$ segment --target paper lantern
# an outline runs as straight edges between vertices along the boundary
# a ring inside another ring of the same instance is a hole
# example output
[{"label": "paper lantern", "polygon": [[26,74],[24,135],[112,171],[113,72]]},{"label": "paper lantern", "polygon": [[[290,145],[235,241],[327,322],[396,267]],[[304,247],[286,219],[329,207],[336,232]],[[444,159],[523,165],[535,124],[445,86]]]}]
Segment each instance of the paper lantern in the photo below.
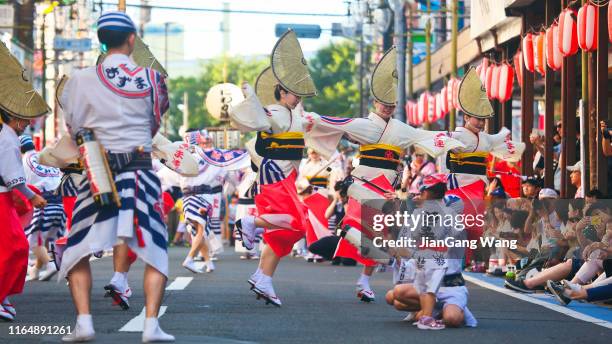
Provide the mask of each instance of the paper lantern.
[{"label": "paper lantern", "polygon": [[452,100],[453,107],[457,110],[461,110],[460,109],[458,98],[458,94],[460,82],[461,81],[455,78],[453,80]]},{"label": "paper lantern", "polygon": [[612,42],[612,2],[609,2],[608,5],[607,17],[608,21],[608,26],[609,42]]},{"label": "paper lantern", "polygon": [[533,36],[530,32],[523,37],[522,44],[523,61],[526,69],[530,72],[534,72],[535,68],[534,59],[534,53]]},{"label": "paper lantern", "polygon": [[493,77],[491,85],[491,94],[492,98],[490,99],[499,99],[500,76],[500,65],[494,65],[493,68]]},{"label": "paper lantern", "polygon": [[438,108],[437,99],[437,95],[433,94],[435,95],[431,95],[428,99],[429,100],[428,115],[428,123],[432,123],[436,121],[437,121]]},{"label": "paper lantern", "polygon": [[429,95],[426,91],[419,96],[418,105],[418,120],[419,124],[427,123],[429,108]]},{"label": "paper lantern", "polygon": [[[558,44],[559,42],[556,38],[558,35],[559,29],[557,23],[553,23],[551,27],[546,30],[546,39],[545,43],[546,49],[546,58],[547,64],[549,68],[555,71],[559,70],[562,66],[562,61],[563,57],[560,52]],[[515,66],[516,69],[516,63]]]},{"label": "paper lantern", "polygon": [[558,42],[559,48],[563,56],[566,57],[576,54],[578,49],[577,26],[575,16],[576,18],[576,12],[570,9],[566,9],[562,11],[559,17],[559,29]]},{"label": "paper lantern", "polygon": [[577,25],[578,46],[584,51],[593,51],[597,50],[598,42],[598,8],[595,6],[587,2],[578,10]]},{"label": "paper lantern", "polygon": [[496,67],[492,64],[488,66],[486,73],[486,77],[484,85],[486,92],[487,96],[489,99],[493,99],[493,92],[492,94],[493,85],[494,67]]},{"label": "paper lantern", "polygon": [[444,86],[441,90],[440,94],[440,98],[441,106],[443,111],[442,112],[446,114],[447,113],[449,112],[448,99],[448,95],[447,86]]},{"label": "paper lantern", "polygon": [[436,96],[436,112],[435,114],[436,120],[441,119],[443,116],[443,108],[441,96],[441,93],[437,93]]},{"label": "paper lantern", "polygon": [[498,97],[499,101],[503,103],[511,99],[512,95],[514,79],[514,73],[513,68],[506,62],[499,66],[499,86]]},{"label": "paper lantern", "polygon": [[446,88],[447,96],[446,94],[447,107],[449,110],[449,111],[454,108],[453,101],[453,79],[451,78],[448,83]]},{"label": "paper lantern", "polygon": [[522,89],[522,77],[523,67],[522,58],[523,56],[520,50],[514,55],[513,61],[516,73],[517,79],[519,85]]},{"label": "paper lantern", "polygon": [[537,35],[533,38],[534,46],[534,67],[537,72],[542,75],[545,75],[546,67],[546,63],[544,43],[547,34],[543,31]]},{"label": "paper lantern", "polygon": [[480,65],[480,71],[478,71],[478,73],[482,83],[484,84],[486,80],[486,71],[489,65],[489,59],[485,57],[484,57]]}]

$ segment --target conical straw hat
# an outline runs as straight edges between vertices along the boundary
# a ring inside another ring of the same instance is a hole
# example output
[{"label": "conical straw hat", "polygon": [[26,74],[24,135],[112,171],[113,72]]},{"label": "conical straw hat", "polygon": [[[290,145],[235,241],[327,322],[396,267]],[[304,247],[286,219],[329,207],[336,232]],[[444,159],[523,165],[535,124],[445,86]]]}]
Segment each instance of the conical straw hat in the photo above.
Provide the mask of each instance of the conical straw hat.
[{"label": "conical straw hat", "polygon": [[138,35],[136,35],[135,44],[134,50],[131,56],[136,63],[140,66],[151,68],[162,74],[165,77],[169,76],[167,72],[160,62],[156,59],[150,50],[148,46]]},{"label": "conical straw hat", "polygon": [[11,115],[23,119],[30,119],[42,116],[50,111],[50,109],[44,100],[34,89],[32,85],[25,77],[25,70],[17,60],[12,55],[4,43],[0,42],[0,107]]},{"label": "conical straw hat", "polygon": [[277,41],[271,55],[271,67],[275,77],[284,88],[296,95],[303,97],[311,97],[317,94],[316,88],[309,72],[308,67],[296,35],[294,31],[290,29]]},{"label": "conical straw hat", "polygon": [[474,67],[471,66],[459,85],[458,96],[459,105],[464,113],[477,118],[490,118],[494,116],[494,110],[487,96],[486,91]]},{"label": "conical straw hat", "polygon": [[64,87],[69,78],[67,75],[63,75],[59,81],[56,87],[55,97],[58,104],[63,108],[62,104],[61,103],[61,97],[63,93]]},{"label": "conical straw hat", "polygon": [[395,47],[392,47],[386,52],[374,68],[371,79],[371,92],[374,98],[381,103],[391,106],[396,105],[397,97],[397,85],[398,81],[397,66],[397,56]]},{"label": "conical straw hat", "polygon": [[274,96],[274,87],[278,84],[278,80],[274,76],[271,67],[266,67],[259,75],[255,83],[255,91],[260,101],[264,106],[276,103],[276,100]]},{"label": "conical straw hat", "polygon": [[[154,56],[150,50],[147,44],[136,34],[134,51],[132,53],[131,57],[137,65],[143,67],[150,68],[160,73],[165,77],[167,77],[168,73],[162,65]],[[103,53],[98,56],[96,63],[98,66],[105,58],[107,53]]]}]

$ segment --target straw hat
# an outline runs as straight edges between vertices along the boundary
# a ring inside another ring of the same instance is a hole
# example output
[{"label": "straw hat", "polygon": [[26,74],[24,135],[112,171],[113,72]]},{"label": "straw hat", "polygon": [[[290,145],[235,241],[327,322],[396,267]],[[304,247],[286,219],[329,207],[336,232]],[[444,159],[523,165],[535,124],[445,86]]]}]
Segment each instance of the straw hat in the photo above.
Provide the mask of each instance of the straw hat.
[{"label": "straw hat", "polygon": [[294,31],[290,29],[281,36],[274,47],[271,56],[271,67],[274,75],[280,84],[286,89],[297,96],[306,97],[311,97],[316,95],[317,91],[311,76],[299,42]]},{"label": "straw hat", "polygon": [[494,110],[487,96],[485,88],[480,79],[474,67],[470,67],[470,68],[462,80],[459,86],[458,95],[459,104],[463,112],[468,115],[471,116],[484,119],[490,118],[494,116]]},{"label": "straw hat", "polygon": [[24,74],[25,70],[17,60],[12,55],[4,43],[0,42],[0,73],[0,108],[7,112],[12,116],[23,119],[30,119],[42,116],[50,111],[50,109],[43,98],[35,91],[31,83],[26,78]]},{"label": "straw hat", "polygon": [[381,103],[390,106],[395,106],[397,99],[397,85],[398,81],[396,48],[392,47],[386,52],[374,68],[371,79],[371,92],[374,98]]},{"label": "straw hat", "polygon": [[[155,57],[150,50],[147,44],[136,34],[134,49],[131,55],[131,57],[137,65],[143,67],[150,68],[158,72],[164,76],[164,77],[168,77],[168,73],[159,61]],[[106,53],[101,53],[98,57],[96,61],[96,65],[102,63],[107,55]]]},{"label": "straw hat", "polygon": [[69,78],[67,75],[62,75],[56,87],[55,96],[57,103],[60,107],[64,108],[63,107],[60,100],[64,90],[65,85]]},{"label": "straw hat", "polygon": [[274,96],[274,89],[278,82],[273,73],[271,67],[266,67],[259,75],[256,80],[255,85],[255,91],[260,101],[264,106],[276,103],[276,100]]},{"label": "straw hat", "polygon": [[132,53],[132,59],[140,66],[151,68],[163,75],[164,77],[168,77],[168,73],[162,65],[155,57],[150,50],[147,44],[137,35],[136,35],[134,51]]}]

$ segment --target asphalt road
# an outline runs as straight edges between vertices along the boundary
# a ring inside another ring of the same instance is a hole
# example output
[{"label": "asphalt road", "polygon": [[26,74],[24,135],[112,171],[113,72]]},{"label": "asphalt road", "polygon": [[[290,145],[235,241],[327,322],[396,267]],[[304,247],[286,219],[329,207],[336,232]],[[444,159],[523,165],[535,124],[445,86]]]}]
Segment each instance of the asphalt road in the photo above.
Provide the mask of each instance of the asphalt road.
[{"label": "asphalt road", "polygon": [[[573,318],[546,308],[470,284],[470,308],[480,322],[477,328],[448,329],[440,331],[422,331],[401,320],[405,315],[387,306],[383,295],[391,283],[391,272],[377,273],[371,281],[378,298],[376,303],[364,304],[355,297],[354,284],[360,272],[360,267],[331,266],[327,263],[312,264],[297,258],[287,258],[281,263],[274,280],[276,292],[283,302],[283,308],[277,308],[256,299],[245,281],[256,266],[256,261],[241,261],[233,251],[222,254],[214,273],[195,275],[180,267],[186,248],[170,248],[170,283],[180,276],[195,278],[182,290],[167,291],[163,304],[167,307],[160,321],[163,329],[177,337],[177,343],[239,343],[246,342],[271,343],[488,343],[611,343],[612,330]],[[0,343],[45,343],[60,342],[60,336],[9,335],[11,328],[15,333],[15,326],[45,325],[74,326],[75,316],[68,289],[64,282],[36,282],[27,282],[24,294],[11,298],[17,308],[18,318],[14,323],[0,323]],[[107,257],[91,262],[94,273],[92,299],[92,310],[98,343],[140,343],[140,333],[118,331],[141,312],[143,307],[142,276],[144,266],[140,261],[132,267],[129,277],[134,294],[128,312],[111,306],[109,299],[103,298],[103,287],[112,276],[112,258]]]}]

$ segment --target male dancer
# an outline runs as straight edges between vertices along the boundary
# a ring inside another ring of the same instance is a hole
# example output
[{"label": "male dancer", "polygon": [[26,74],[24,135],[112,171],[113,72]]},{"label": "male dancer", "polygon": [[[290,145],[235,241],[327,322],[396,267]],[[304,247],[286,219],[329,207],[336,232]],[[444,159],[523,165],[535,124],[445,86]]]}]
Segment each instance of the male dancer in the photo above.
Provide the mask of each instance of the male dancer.
[{"label": "male dancer", "polygon": [[[67,342],[86,341],[92,340],[95,335],[90,309],[91,272],[88,259],[92,253],[109,249],[118,245],[125,245],[146,262],[144,282],[146,316],[142,338],[143,342],[162,341],[174,341],[174,337],[164,332],[160,327],[157,318],[168,274],[167,233],[160,211],[161,189],[159,180],[152,170],[151,156],[152,140],[159,127],[162,115],[169,106],[165,81],[161,74],[151,69],[139,67],[128,57],[134,50],[136,28],[129,16],[121,12],[104,12],[97,21],[99,41],[108,47],[107,57],[97,66],[80,70],[66,83],[61,102],[63,106],[69,133],[75,139],[91,132],[107,155],[110,169],[114,172],[111,183],[115,183],[118,202],[103,205],[92,197],[98,185],[91,185],[89,178],[81,182],[74,211],[72,227],[63,257],[60,274],[68,278],[71,292],[78,316],[73,332],[62,339]],[[85,158],[93,156],[92,152],[86,152]]]},{"label": "male dancer", "polygon": [[22,134],[32,119],[42,116],[50,110],[44,100],[22,76],[23,68],[11,54],[4,44],[0,41],[0,80],[12,80],[12,86],[10,91],[0,93],[0,222],[1,226],[0,235],[0,242],[5,243],[0,253],[0,319],[6,321],[13,321],[16,316],[16,310],[8,297],[22,292],[24,286],[28,263],[28,243],[16,211],[12,193],[17,192],[24,196],[35,208],[40,209],[45,207],[47,203],[44,198],[30,190],[27,186],[20,151],[18,135]]}]

